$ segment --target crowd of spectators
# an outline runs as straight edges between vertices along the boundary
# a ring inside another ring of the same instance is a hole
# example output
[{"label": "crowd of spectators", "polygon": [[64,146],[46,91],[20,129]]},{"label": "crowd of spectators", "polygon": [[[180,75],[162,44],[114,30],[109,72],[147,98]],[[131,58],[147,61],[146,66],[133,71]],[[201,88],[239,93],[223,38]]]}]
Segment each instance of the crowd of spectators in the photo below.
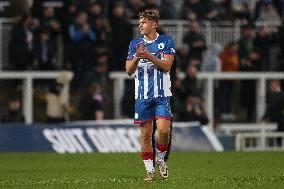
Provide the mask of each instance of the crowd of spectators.
[{"label": "crowd of spectators", "polygon": [[[130,23],[130,19],[137,19],[138,12],[148,9],[160,9],[161,19],[176,19],[189,20],[189,31],[183,37],[184,46],[177,49],[176,64],[171,72],[174,76],[173,87],[175,120],[180,121],[198,120],[205,124],[209,121],[203,107],[204,100],[202,88],[196,76],[198,72],[206,71],[213,72],[256,71],[284,71],[284,29],[282,23],[284,7],[284,0],[263,0],[257,1],[254,11],[250,11],[249,1],[223,0],[125,0],[118,1],[112,0],[105,1],[101,0],[65,0],[62,7],[56,7],[45,4],[43,0],[36,0],[29,11],[19,16],[12,30],[10,48],[10,66],[6,69],[19,70],[60,70],[65,69],[72,70],[74,74],[71,86],[71,91],[79,92],[83,98],[81,104],[89,104],[78,108],[81,112],[85,112],[81,119],[104,119],[104,105],[108,100],[109,94],[106,86],[110,86],[108,76],[109,71],[123,71],[129,43],[133,37],[133,28]],[[239,41],[233,41],[223,47],[219,44],[213,44],[209,47],[204,36],[200,33],[199,26],[204,20],[213,21],[228,20],[242,23],[242,33]],[[216,101],[218,105],[216,110],[224,119],[233,117],[232,98],[237,81],[221,81],[216,87],[216,92],[221,93]],[[255,81],[245,81],[240,81],[240,98],[241,104],[246,110],[246,121],[255,121]],[[129,87],[125,92],[123,100],[122,112],[125,117],[133,117],[133,104],[129,97]],[[270,51],[272,47],[279,47],[277,63],[271,63]],[[278,27],[256,26],[256,21],[269,22],[275,22]],[[177,77],[181,71],[185,73],[185,78]],[[129,82],[127,86],[132,87],[133,83]]]}]

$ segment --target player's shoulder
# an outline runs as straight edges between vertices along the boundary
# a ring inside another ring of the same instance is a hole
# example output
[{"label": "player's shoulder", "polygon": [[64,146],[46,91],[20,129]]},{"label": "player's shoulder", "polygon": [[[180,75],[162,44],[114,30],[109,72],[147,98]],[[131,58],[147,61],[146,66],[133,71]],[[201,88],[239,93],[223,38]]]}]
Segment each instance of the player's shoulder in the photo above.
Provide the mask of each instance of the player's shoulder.
[{"label": "player's shoulder", "polygon": [[130,45],[136,46],[136,45],[142,41],[143,41],[143,38],[141,37],[137,38],[134,38],[130,43]]},{"label": "player's shoulder", "polygon": [[163,41],[174,41],[172,37],[168,35],[160,35],[159,38]]}]

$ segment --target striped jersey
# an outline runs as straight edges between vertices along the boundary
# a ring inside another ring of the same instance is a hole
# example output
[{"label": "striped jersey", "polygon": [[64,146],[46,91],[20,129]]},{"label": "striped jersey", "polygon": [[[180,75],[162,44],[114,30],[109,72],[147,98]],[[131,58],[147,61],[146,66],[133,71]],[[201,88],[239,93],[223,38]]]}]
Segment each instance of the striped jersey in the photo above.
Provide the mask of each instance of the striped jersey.
[{"label": "striped jersey", "polygon": [[[139,59],[138,65],[135,74],[135,99],[145,99],[161,97],[165,97],[172,96],[171,87],[170,72],[165,72],[159,68],[147,59]],[[129,47],[128,56],[128,60],[133,60],[136,51],[136,47],[139,43],[143,43],[147,48],[149,52],[159,59],[163,59],[164,55],[168,54],[175,55],[175,45],[173,40],[170,36],[162,35],[158,35],[156,39],[152,41],[147,41],[143,38],[138,38],[131,41]]]}]

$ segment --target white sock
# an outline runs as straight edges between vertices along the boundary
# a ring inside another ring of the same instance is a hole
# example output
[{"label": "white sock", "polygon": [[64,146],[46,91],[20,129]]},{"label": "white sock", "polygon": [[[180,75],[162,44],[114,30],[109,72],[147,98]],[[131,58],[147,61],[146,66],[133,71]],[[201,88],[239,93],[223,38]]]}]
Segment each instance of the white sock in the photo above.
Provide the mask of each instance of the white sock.
[{"label": "white sock", "polygon": [[164,157],[165,157],[167,151],[162,152],[157,149],[156,157],[159,161],[160,160],[164,161]]},{"label": "white sock", "polygon": [[147,173],[148,172],[154,171],[153,160],[149,159],[147,160],[143,160]]}]

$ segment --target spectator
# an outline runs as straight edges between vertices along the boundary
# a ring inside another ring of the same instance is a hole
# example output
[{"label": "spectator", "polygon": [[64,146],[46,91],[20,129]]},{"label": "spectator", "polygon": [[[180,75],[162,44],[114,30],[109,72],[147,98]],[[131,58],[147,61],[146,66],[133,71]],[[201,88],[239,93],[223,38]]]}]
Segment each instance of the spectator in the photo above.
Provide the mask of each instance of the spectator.
[{"label": "spectator", "polygon": [[281,23],[281,21],[280,17],[273,4],[272,1],[268,0],[270,1],[266,1],[263,5],[261,9],[260,9],[258,14],[259,14],[257,18],[256,19],[257,21],[279,23],[277,24]]},{"label": "spectator", "polygon": [[107,51],[110,51],[111,38],[112,34],[112,30],[108,21],[108,20],[102,17],[100,18],[99,18],[95,21],[95,25],[94,28],[96,32],[97,36],[97,41],[95,47],[97,52],[105,51],[103,49],[107,48]]},{"label": "spectator", "polygon": [[204,7],[205,7],[206,14],[205,17],[206,20],[216,20],[220,17],[220,13],[218,9],[219,8],[217,3],[212,0],[203,0],[202,2]]},{"label": "spectator", "polygon": [[179,121],[199,121],[202,125],[206,125],[207,124],[209,120],[207,116],[203,107],[203,99],[199,96],[189,96],[186,101],[186,103],[185,110],[181,112],[180,113]]},{"label": "spectator", "polygon": [[186,76],[182,81],[182,87],[184,88],[186,96],[192,96],[193,94],[200,93],[200,90],[198,86],[197,74],[198,70],[197,70],[196,66],[189,64],[186,71]]},{"label": "spectator", "polygon": [[277,130],[283,132],[284,130],[284,125],[283,121],[284,115],[283,116],[284,108],[284,95],[281,89],[280,82],[279,80],[271,80],[269,84],[269,90],[267,102],[267,107],[264,115],[263,120],[270,122],[274,122],[278,124]]},{"label": "spectator", "polygon": [[242,23],[243,24],[251,24],[252,20],[251,14],[250,12],[248,3],[244,2],[242,2],[239,8],[240,9],[235,10],[235,14],[234,16],[236,21],[238,21]]},{"label": "spectator", "polygon": [[47,111],[46,109],[47,121],[49,123],[57,123],[64,122],[69,120],[68,110],[69,104],[69,86],[70,82],[73,77],[73,74],[66,72],[62,72],[58,77],[55,82],[53,82],[47,94]]},{"label": "spectator", "polygon": [[[241,80],[240,87],[240,100],[242,107],[244,107],[246,111],[245,116],[246,114],[246,118],[245,118],[247,122],[255,122],[256,114],[255,115],[256,108],[255,110],[256,92],[256,81],[254,80]],[[253,49],[250,53],[249,57],[244,61],[243,60],[240,64],[240,71],[243,72],[256,72],[261,70],[261,66],[260,55],[259,51],[257,49]]]},{"label": "spectator", "polygon": [[52,42],[54,47],[57,47],[57,40],[59,35],[61,31],[61,25],[58,19],[56,18],[55,13],[54,7],[48,6],[50,7],[44,7],[43,10],[42,16],[40,20],[40,28],[43,29],[47,29],[50,34],[50,38]]},{"label": "spectator", "polygon": [[234,15],[234,9],[233,0],[214,0],[219,4],[218,8],[222,15],[222,18],[225,20],[232,20]]},{"label": "spectator", "polygon": [[42,30],[39,35],[39,39],[36,41],[35,46],[35,60],[37,64],[37,69],[40,70],[54,70],[58,68],[57,64],[56,66],[55,63],[55,48],[53,45],[53,44],[50,39],[49,32],[45,30]]},{"label": "spectator", "polygon": [[[86,76],[81,84],[81,90],[84,94],[85,88],[83,87],[91,85],[93,83],[98,83],[102,86],[108,86],[109,82],[108,77],[108,67],[109,57],[107,53],[106,52],[102,52],[102,53],[97,55],[96,57],[95,64],[86,74]],[[109,88],[105,87],[104,87],[102,91],[104,98],[107,102],[109,92],[106,90]]]},{"label": "spectator", "polygon": [[84,93],[86,94],[82,96],[81,103],[81,119],[84,120],[103,120],[104,118],[104,98],[102,92],[102,86],[98,83],[93,83],[88,86],[87,93]]},{"label": "spectator", "polygon": [[277,41],[280,43],[278,44],[280,52],[279,51],[278,58],[278,66],[277,70],[280,71],[284,71],[284,23],[283,21],[281,28],[280,26],[280,31],[278,33],[278,37]]},{"label": "spectator", "polygon": [[75,3],[71,3],[69,4],[65,3],[63,9],[60,19],[61,24],[62,28],[63,46],[63,67],[66,68],[71,68],[70,63],[71,51],[70,53],[71,40],[69,34],[69,26],[76,23],[75,22],[76,16],[78,9],[77,5]]},{"label": "spectator", "polygon": [[204,37],[199,31],[199,26],[198,22],[194,21],[193,20],[190,24],[189,32],[185,34],[184,39],[183,37],[183,42],[188,46],[188,50],[189,54],[188,53],[189,58],[197,58],[200,60],[202,60],[202,54],[203,52],[206,48],[206,42]]},{"label": "spectator", "polygon": [[128,19],[138,19],[138,15],[140,11],[141,12],[145,9],[144,7],[145,5],[143,1],[141,0],[128,0],[128,3],[126,5],[126,14]]},{"label": "spectator", "polygon": [[203,72],[221,72],[222,69],[220,68],[222,67],[221,62],[219,55],[220,54],[222,50],[222,46],[220,44],[216,43],[214,44],[213,44],[211,48],[207,50],[207,51],[204,56],[201,68],[202,73]]},{"label": "spectator", "polygon": [[12,65],[11,64],[11,69],[16,70],[24,70],[31,69],[33,62],[33,53],[34,45],[33,47],[34,36],[32,31],[33,19],[30,15],[22,15],[22,16],[20,20],[13,28],[11,33],[10,54],[10,58]]},{"label": "spectator", "polygon": [[187,47],[182,47],[178,49],[177,50],[176,57],[178,65],[178,67],[181,71],[185,71],[188,63],[189,58],[190,60],[189,55],[189,51]]},{"label": "spectator", "polygon": [[112,41],[111,45],[113,56],[113,62],[114,64],[110,66],[110,70],[113,71],[120,71],[124,70],[125,64],[124,66],[125,58],[126,56],[127,58],[128,46],[132,38],[132,27],[130,23],[127,20],[125,16],[125,9],[122,3],[116,3],[112,10],[112,19],[111,17],[110,23],[112,30]]},{"label": "spectator", "polygon": [[145,2],[144,10],[153,9],[158,9],[159,8],[158,5],[157,0],[144,0]]},{"label": "spectator", "polygon": [[173,96],[173,109],[172,107],[175,117],[174,115],[174,119],[179,120],[180,120],[180,112],[181,114],[184,110],[184,105],[183,107],[185,100],[186,102],[187,95],[186,97],[186,92],[182,83],[182,81],[179,77],[175,77],[177,78],[174,80],[173,90],[172,90],[174,95]]},{"label": "spectator", "polygon": [[176,9],[174,5],[175,1],[173,0],[163,0],[161,4],[159,9],[160,11],[160,15],[161,19],[176,19],[178,18],[178,14]]},{"label": "spectator", "polygon": [[85,74],[88,69],[89,71],[89,66],[92,65],[91,55],[93,54],[93,48],[92,48],[96,40],[96,34],[94,30],[93,30],[88,22],[88,16],[86,12],[79,12],[76,17],[76,21],[75,24],[71,24],[69,27],[69,33],[71,41],[71,57],[72,69],[74,72],[74,79],[73,88],[76,89],[80,86],[80,82],[83,81],[83,77]]},{"label": "spectator", "polygon": [[199,20],[204,20],[206,14],[206,10],[204,4],[199,0],[184,0],[184,1],[181,12],[181,17],[182,19],[191,20],[191,21],[196,20],[201,21]]},{"label": "spectator", "polygon": [[93,2],[93,4],[92,2],[89,8],[89,22],[92,24],[94,24],[96,20],[97,19],[101,17],[103,17],[103,8],[101,4],[97,2]]},{"label": "spectator", "polygon": [[254,45],[260,50],[261,58],[261,71],[267,71],[271,70],[271,65],[269,64],[270,60],[270,54],[269,56],[270,50],[270,48],[274,45],[276,40],[276,36],[275,31],[276,33],[276,28],[271,27],[270,29],[268,26],[261,26],[256,34],[256,36],[254,40]]},{"label": "spectator", "polygon": [[223,51],[220,55],[220,57],[222,64],[222,71],[225,72],[234,72],[239,70],[239,58],[237,52],[238,48],[238,44],[234,42],[229,42],[231,43],[227,44]]},{"label": "spectator", "polygon": [[20,98],[11,98],[8,103],[8,109],[6,110],[4,115],[1,120],[2,123],[13,122],[24,122],[24,119],[21,108],[21,103],[19,99]]},{"label": "spectator", "polygon": [[[222,119],[235,119],[234,115],[232,113],[232,99],[235,83],[233,80],[225,80],[220,82],[221,96],[220,94],[221,100],[221,115]],[[233,42],[232,42],[227,45],[226,46],[223,51],[220,55],[220,57],[222,64],[222,71],[225,72],[234,72],[239,70],[239,59],[237,53],[238,47],[237,43]]]},{"label": "spectator", "polygon": [[247,25],[245,26],[244,26],[242,31],[242,35],[239,41],[239,49],[238,54],[240,61],[241,64],[246,64],[245,61],[249,58],[250,54],[254,47],[254,31],[252,27],[248,25]]},{"label": "spectator", "polygon": [[[88,10],[88,6],[89,7],[92,0],[75,0],[76,3],[78,7],[78,10],[83,11],[84,11]],[[72,0],[71,1],[72,3]]]},{"label": "spectator", "polygon": [[283,18],[284,5],[284,1],[282,0],[273,0],[273,4],[274,6],[277,10],[278,15],[282,16]]}]

